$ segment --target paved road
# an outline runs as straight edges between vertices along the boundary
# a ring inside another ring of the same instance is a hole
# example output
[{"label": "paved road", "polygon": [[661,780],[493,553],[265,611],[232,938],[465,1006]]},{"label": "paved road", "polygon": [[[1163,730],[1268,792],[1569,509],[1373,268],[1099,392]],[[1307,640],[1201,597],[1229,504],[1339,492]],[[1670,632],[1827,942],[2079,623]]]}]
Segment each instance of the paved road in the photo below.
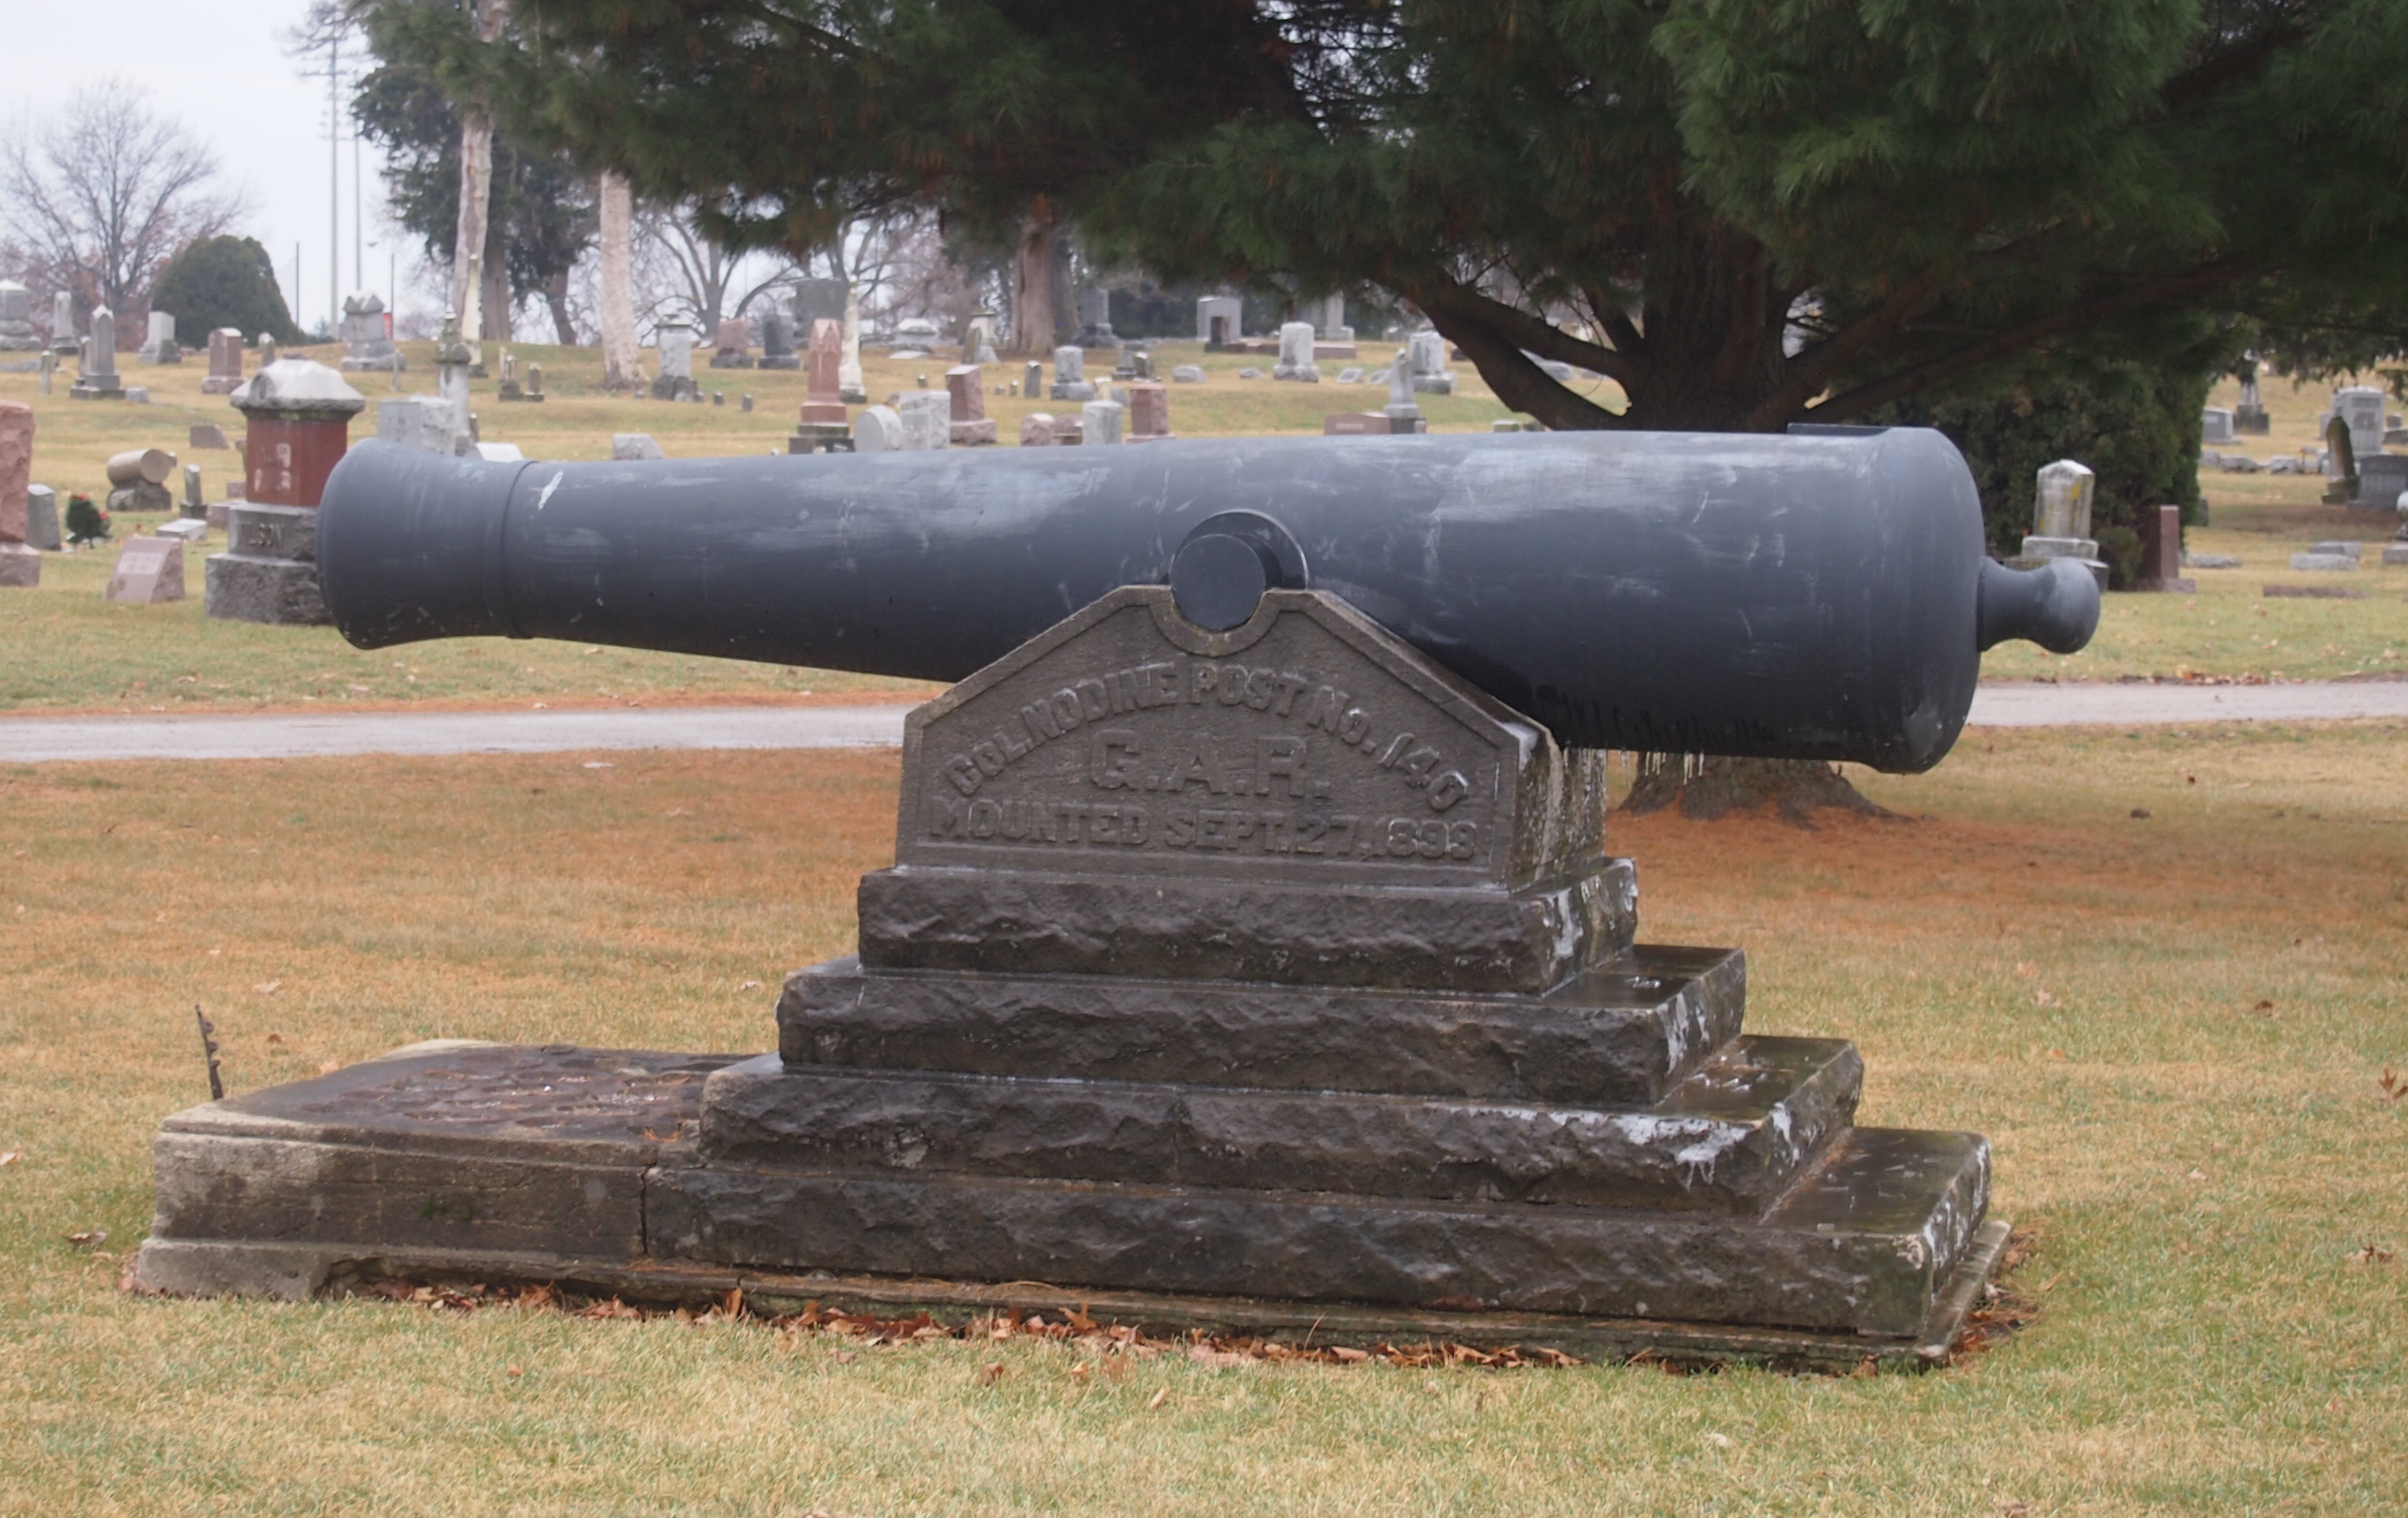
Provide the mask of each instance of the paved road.
[{"label": "paved road", "polygon": [[[907,706],[897,705],[499,711],[0,718],[0,763],[165,758],[211,759],[319,756],[375,753],[415,755],[602,750],[860,747],[899,745]],[[2021,684],[1983,686],[1970,722],[1985,726],[2115,725],[2244,721],[2408,718],[2408,682],[2252,686]]]}]

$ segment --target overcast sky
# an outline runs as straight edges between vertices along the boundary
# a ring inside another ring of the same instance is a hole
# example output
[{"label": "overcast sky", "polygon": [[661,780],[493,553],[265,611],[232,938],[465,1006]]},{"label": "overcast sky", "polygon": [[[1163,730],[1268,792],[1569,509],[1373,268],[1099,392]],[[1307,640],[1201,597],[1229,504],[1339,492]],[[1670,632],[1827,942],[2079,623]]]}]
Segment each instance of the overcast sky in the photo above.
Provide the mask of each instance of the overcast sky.
[{"label": "overcast sky", "polygon": [[[252,208],[239,230],[259,238],[273,257],[288,301],[304,325],[314,325],[329,314],[329,159],[326,81],[300,77],[310,64],[286,57],[281,35],[299,21],[308,0],[112,0],[107,4],[72,4],[65,0],[0,0],[0,28],[7,67],[0,71],[0,130],[14,131],[63,105],[79,85],[115,75],[139,86],[159,114],[181,122],[216,152],[226,186],[244,192]],[[394,247],[383,227],[377,156],[371,146],[359,155],[365,182],[366,284],[393,302],[388,256],[398,252],[401,280],[408,281],[414,246]],[[354,267],[353,158],[346,115],[341,171],[340,292],[358,287],[362,276]],[[300,243],[301,282],[297,300],[292,281],[295,243]]]}]

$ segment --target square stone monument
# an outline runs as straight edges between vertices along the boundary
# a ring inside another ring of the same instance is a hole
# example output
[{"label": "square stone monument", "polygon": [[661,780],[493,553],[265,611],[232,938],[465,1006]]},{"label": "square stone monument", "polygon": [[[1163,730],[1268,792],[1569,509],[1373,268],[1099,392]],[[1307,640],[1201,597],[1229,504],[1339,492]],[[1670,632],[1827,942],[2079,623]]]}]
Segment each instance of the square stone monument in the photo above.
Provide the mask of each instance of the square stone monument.
[{"label": "square stone monument", "polygon": [[407,363],[393,338],[391,317],[380,294],[364,292],[347,296],[343,302],[339,335],[345,349],[339,364],[344,372],[402,372]]},{"label": "square stone monument", "polygon": [[62,290],[54,293],[49,349],[52,353],[63,355],[76,353],[79,349],[74,322],[72,298],[67,291]]},{"label": "square stone monument", "polygon": [[28,486],[25,494],[24,542],[31,548],[47,552],[60,551],[63,547],[63,536],[57,494],[53,487],[36,483]]},{"label": "square stone monument", "polygon": [[347,451],[349,424],[366,404],[335,369],[307,359],[291,358],[265,366],[230,399],[247,419],[245,500],[228,506],[228,551],[206,560],[205,606],[209,617],[277,624],[310,624],[329,622],[314,565],[318,508],[327,477]]},{"label": "square stone monument", "polygon": [[25,286],[13,280],[0,280],[0,351],[30,351],[41,349],[44,345],[35,330],[31,318],[31,294]]},{"label": "square stone monument", "polygon": [[695,328],[681,321],[673,320],[660,324],[655,335],[659,370],[650,388],[652,398],[678,401],[699,401],[700,394],[691,371],[692,357],[696,333]]},{"label": "square stone monument", "polygon": [[1087,401],[1096,397],[1095,386],[1085,379],[1083,368],[1083,350],[1076,345],[1065,345],[1054,350],[1054,378],[1047,397],[1054,400]]},{"label": "square stone monument", "polygon": [[2358,460],[2380,453],[2384,446],[2385,416],[2385,393],[2372,386],[2350,386],[2334,390],[2326,417],[2342,419],[2349,428],[2351,444]]},{"label": "square stone monument", "polygon": [[1170,422],[1168,393],[1167,384],[1140,380],[1128,386],[1128,442],[1134,443],[1170,439],[1175,437]]},{"label": "square stone monument", "polygon": [[1088,287],[1079,290],[1076,299],[1079,324],[1076,338],[1077,345],[1083,349],[1106,349],[1117,347],[1119,340],[1111,324],[1110,310],[1110,290],[1100,287]]},{"label": "square stone monument", "polygon": [[1518,1343],[1595,1356],[1922,1364],[1942,1356],[2004,1243],[2005,1224],[1986,1219],[1990,1150],[1979,1135],[1856,1127],[1864,1064],[1846,1041],[1743,1033],[1746,967],[1738,950],[1640,945],[1634,867],[1606,852],[1604,756],[1559,749],[1549,735],[1326,593],[1275,590],[1191,622],[1170,586],[1111,592],[908,717],[894,865],[860,881],[858,952],[795,972],[776,1006],[777,1051],[753,1057],[441,1043],[174,1114],[157,1139],[157,1218],[131,1272],[137,1291],[307,1296],[418,1276],[598,1282],[622,1295],[713,1296],[971,1313],[1081,1309],[1103,1319],[1329,1342]]},{"label": "square stone monument", "polygon": [[2235,420],[2233,411],[2217,408],[2207,408],[2202,412],[2202,445],[2214,445],[2232,442],[2236,437]]},{"label": "square stone monument", "polygon": [[1241,337],[1242,302],[1238,296],[1214,295],[1198,298],[1197,340],[1204,344],[1208,351],[1219,351],[1238,341]]},{"label": "square stone monument", "polygon": [[714,368],[751,368],[754,366],[751,351],[752,337],[749,324],[741,319],[729,319],[719,322],[714,337],[714,346],[709,365]]},{"label": "square stone monument", "polygon": [[136,362],[146,365],[172,365],[180,363],[182,351],[175,337],[175,317],[170,313],[154,310],[149,313],[146,338],[136,352]]},{"label": "square stone monument", "polygon": [[2188,594],[2196,592],[2196,581],[2183,576],[2181,508],[2167,504],[2143,514],[2141,522],[2142,563],[2135,580],[2135,591]]},{"label": "square stone monument", "polygon": [[[0,398],[0,588],[30,588],[39,584],[42,553],[28,542],[31,507],[31,464],[37,420],[32,408],[20,402]],[[55,502],[51,506],[52,523],[55,527]]]},{"label": "square stone monument", "polygon": [[1317,383],[1320,378],[1314,352],[1314,328],[1310,322],[1295,322],[1283,324],[1280,330],[1280,353],[1270,375],[1274,380]]},{"label": "square stone monument", "polygon": [[108,307],[100,307],[92,311],[89,332],[81,346],[78,379],[68,393],[71,399],[123,399],[125,389],[116,365],[114,316]]},{"label": "square stone monument", "polygon": [[1455,387],[1454,376],[1447,368],[1447,344],[1443,336],[1434,330],[1413,333],[1409,339],[1410,376],[1412,388],[1416,394],[1453,394]]},{"label": "square stone monument", "polygon": [[1123,443],[1125,408],[1118,401],[1096,400],[1083,403],[1081,409],[1080,435],[1082,445],[1117,445]]},{"label": "square stone monument", "polygon": [[2034,531],[2023,539],[2019,555],[2006,562],[2015,568],[2035,568],[2055,558],[2071,559],[2087,568],[2103,591],[2107,583],[2108,568],[2100,559],[2097,542],[2089,537],[2096,480],[2095,472],[2075,461],[2062,459],[2042,466],[2037,473]]},{"label": "square stone monument", "polygon": [[948,369],[945,376],[950,408],[949,422],[950,442],[955,446],[993,445],[997,442],[996,423],[986,416],[982,367],[972,362]]},{"label": "square stone monument", "polygon": [[794,320],[788,311],[773,301],[761,321],[761,355],[758,367],[767,370],[794,370],[800,367],[801,360],[796,349]]},{"label": "square stone monument", "polygon": [[209,373],[203,380],[203,393],[208,394],[230,394],[244,383],[243,364],[244,341],[238,328],[218,328],[210,333],[208,342]]}]

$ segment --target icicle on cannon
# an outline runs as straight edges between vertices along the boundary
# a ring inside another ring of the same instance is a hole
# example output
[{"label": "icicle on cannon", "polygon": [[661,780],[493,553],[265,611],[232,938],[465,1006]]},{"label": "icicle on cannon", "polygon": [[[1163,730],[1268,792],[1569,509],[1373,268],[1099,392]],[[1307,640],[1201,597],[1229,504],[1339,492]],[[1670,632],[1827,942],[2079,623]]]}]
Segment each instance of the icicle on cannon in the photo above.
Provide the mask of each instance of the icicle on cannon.
[{"label": "icicle on cannon", "polygon": [[[159,1138],[160,1215],[136,1277],[152,1290],[310,1294],[388,1274],[555,1280],[619,1292],[985,1309],[1077,1304],[1128,1321],[1362,1341],[1414,1337],[1722,1358],[1931,1364],[1946,1348],[2006,1237],[1987,1212],[1989,1149],[1977,1135],[1855,1127],[1863,1066],[1844,1041],[1744,1035],[1741,953],[1637,944],[1633,868],[1604,852],[1602,750],[1627,747],[1929,767],[1962,727],[1983,648],[2010,636],[2079,648],[2099,612],[2087,575],[2009,571],[1986,561],[1971,477],[1937,434],[1900,431],[1783,437],[1613,435],[1177,443],[1115,451],[490,466],[364,445],[329,482],[319,561],[337,625],[362,647],[469,634],[540,636],[958,681],[908,720],[895,865],[862,879],[859,953],[791,975],[778,1004],[779,1052],[755,1057],[445,1045],[175,1115]],[[429,1121],[430,1103],[510,1115],[507,1132]]]}]

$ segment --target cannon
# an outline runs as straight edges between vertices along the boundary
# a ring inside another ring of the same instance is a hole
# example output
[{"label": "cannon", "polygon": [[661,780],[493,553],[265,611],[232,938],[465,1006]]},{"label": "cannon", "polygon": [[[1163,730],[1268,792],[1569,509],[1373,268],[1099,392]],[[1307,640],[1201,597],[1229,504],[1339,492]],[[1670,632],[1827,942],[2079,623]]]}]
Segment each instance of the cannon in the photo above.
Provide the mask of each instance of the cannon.
[{"label": "cannon", "polygon": [[1126,449],[577,464],[467,462],[369,442],[351,451],[327,483],[320,514],[319,570],[336,625],[361,648],[457,636],[541,637],[948,681],[961,680],[1116,586],[1172,582],[1200,618],[1218,580],[1226,605],[1248,608],[1250,588],[1325,589],[1574,747],[1852,761],[1902,773],[1937,764],[1962,728],[1984,649],[2014,637],[2071,652],[2096,627],[2097,590],[2071,570],[2012,571],[1986,559],[1975,486],[1956,449],[1935,431],[1827,428],[1804,436],[1588,434],[1393,437],[1376,445],[1298,439],[1204,439]]},{"label": "cannon", "polygon": [[905,721],[893,865],[861,877],[856,952],[791,973],[776,1003],[777,1050],[752,1057],[441,1043],[172,1116],[159,1140],[159,1218],[133,1269],[142,1290],[308,1294],[389,1274],[564,1282],[616,1293],[968,1314],[1063,1311],[1318,1343],[1491,1342],[1594,1355],[1925,1365],[1946,1357],[2009,1233],[1988,1211],[1990,1149],[1978,1134],[1856,1127],[1864,1063],[1843,1039],[1745,1033],[1742,954],[1639,942],[1635,862],[1606,852],[1607,747],[1856,760],[1905,771],[1937,763],[1967,717],[1981,649],[2010,635],[2076,648],[2099,614],[2094,581],[2073,563],[2026,575],[1985,562],[1971,480],[1937,433],[1899,430],[1769,437],[1595,436],[1168,442],[1130,449],[599,465],[481,465],[364,444],[328,482],[317,544],[336,623],[364,647],[467,634],[552,637],[952,680]]}]

